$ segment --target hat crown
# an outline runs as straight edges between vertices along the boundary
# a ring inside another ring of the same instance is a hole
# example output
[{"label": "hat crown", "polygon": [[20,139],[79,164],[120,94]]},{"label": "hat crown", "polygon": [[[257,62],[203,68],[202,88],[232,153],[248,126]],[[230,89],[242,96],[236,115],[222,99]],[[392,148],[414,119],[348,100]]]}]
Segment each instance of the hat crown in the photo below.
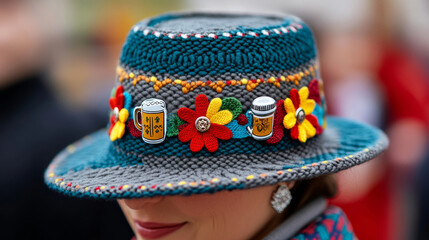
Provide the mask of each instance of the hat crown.
[{"label": "hat crown", "polygon": [[[114,138],[114,145],[121,149],[123,144],[146,150],[140,152],[163,154],[165,150],[170,154],[181,156],[186,155],[190,151],[198,154],[212,154],[223,147],[221,139],[231,141],[243,141],[246,137],[253,138],[257,141],[264,141],[274,136],[274,125],[280,125],[275,130],[284,129],[282,123],[286,108],[279,103],[291,97],[295,109],[292,115],[296,116],[295,110],[306,104],[306,115],[311,115],[316,105],[318,116],[309,116],[312,123],[306,123],[310,132],[301,141],[314,136],[322,131],[324,111],[324,101],[319,100],[322,93],[317,67],[317,53],[312,33],[308,26],[297,17],[286,15],[257,15],[201,13],[167,14],[141,21],[132,28],[122,49],[118,69],[118,83],[124,92],[130,96],[127,104],[132,124],[125,122],[126,130],[117,132],[127,137],[127,132],[137,132],[137,139],[126,137]],[[186,147],[191,139],[180,134],[186,126],[195,126],[198,132],[217,135],[214,147],[210,150],[204,143],[202,149],[198,148]],[[157,113],[151,112],[143,105],[149,98],[166,103]],[[168,150],[164,146],[169,140],[183,144],[183,149]],[[198,129],[202,123],[196,123],[196,118],[204,116],[211,123],[210,128]],[[227,128],[223,134],[213,133],[219,124]],[[155,143],[159,145],[141,146],[140,132],[145,143]],[[298,137],[298,131],[293,130],[295,141]],[[188,109],[186,114],[180,114],[180,109]],[[296,122],[304,124],[303,116]],[[291,91],[297,91],[292,99]],[[292,121],[288,127],[293,127]],[[205,99],[199,96],[204,95]]]}]

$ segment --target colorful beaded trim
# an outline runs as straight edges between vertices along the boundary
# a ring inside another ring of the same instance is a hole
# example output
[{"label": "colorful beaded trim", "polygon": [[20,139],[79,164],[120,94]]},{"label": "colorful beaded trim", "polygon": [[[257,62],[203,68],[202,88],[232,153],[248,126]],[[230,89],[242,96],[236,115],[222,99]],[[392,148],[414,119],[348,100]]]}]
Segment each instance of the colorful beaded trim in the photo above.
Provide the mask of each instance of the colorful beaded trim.
[{"label": "colorful beaded trim", "polygon": [[[105,185],[93,187],[88,187],[77,184],[73,184],[62,177],[56,175],[53,171],[55,168],[55,164],[51,164],[47,173],[48,178],[52,179],[52,182],[58,186],[69,187],[82,192],[86,192],[93,191],[101,193],[116,189],[120,191],[133,188],[137,191],[146,191],[155,190],[161,187],[173,188],[187,185],[191,187],[206,186],[210,186],[211,184],[215,184],[219,182],[219,179],[215,177],[210,180],[204,181],[205,180],[188,182],[185,181],[171,182],[163,184],[156,184],[151,186],[126,184],[121,185],[117,186],[105,186]],[[279,177],[285,174],[289,174],[294,172],[298,169],[303,169],[308,170],[317,166],[322,165],[332,164],[334,162],[346,161],[355,157],[354,155],[349,155],[342,158],[335,158],[335,159],[326,161],[326,160],[319,163],[314,163],[305,165],[298,168],[289,168],[282,170],[274,172],[270,172],[264,173],[257,175],[249,175],[245,177],[232,177],[230,180],[235,183],[244,181],[247,182],[254,180],[262,179],[270,176],[275,175]],[[75,153],[77,146],[69,145],[66,149],[67,153],[70,154]],[[367,147],[363,151],[368,152],[370,151]]]},{"label": "colorful beaded trim", "polygon": [[132,72],[126,72],[122,67],[118,66],[117,69],[117,75],[120,82],[127,80],[132,80],[134,85],[143,80],[147,83],[153,82],[153,89],[157,92],[163,87],[169,84],[176,85],[181,88],[183,93],[187,93],[193,90],[198,87],[209,87],[218,92],[218,93],[222,92],[223,88],[228,85],[233,86],[238,86],[245,85],[247,91],[251,91],[256,88],[260,84],[272,84],[280,89],[280,82],[291,82],[298,86],[302,78],[310,75],[315,78],[315,72],[318,68],[317,64],[315,64],[302,71],[298,72],[290,75],[277,77],[273,76],[269,78],[249,79],[244,78],[240,80],[231,80],[205,81],[207,82],[199,81],[188,81],[179,79],[175,79],[167,78],[161,80],[154,76],[136,75]]},{"label": "colorful beaded trim", "polygon": [[141,26],[136,26],[133,28],[133,32],[142,31],[145,36],[149,35],[153,35],[157,37],[165,36],[172,39],[178,37],[186,39],[192,37],[197,38],[201,38],[205,37],[213,39],[217,39],[220,37],[225,37],[232,38],[234,33],[237,36],[242,37],[248,36],[257,37],[263,35],[268,36],[274,34],[282,35],[289,33],[297,33],[298,29],[302,29],[302,25],[298,23],[295,23],[288,26],[278,28],[261,30],[260,33],[255,32],[251,31],[247,32],[239,32],[233,33],[227,32],[217,34],[213,33],[197,33],[187,34],[179,33],[175,34],[171,33],[163,33],[158,31],[154,31],[150,29],[146,29]]}]

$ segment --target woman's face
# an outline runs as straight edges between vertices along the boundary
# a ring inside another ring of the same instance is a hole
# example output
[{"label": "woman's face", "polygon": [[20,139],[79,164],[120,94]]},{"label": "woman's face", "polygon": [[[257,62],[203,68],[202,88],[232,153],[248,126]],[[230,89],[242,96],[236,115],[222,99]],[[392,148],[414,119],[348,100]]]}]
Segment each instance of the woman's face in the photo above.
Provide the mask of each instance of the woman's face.
[{"label": "woman's face", "polygon": [[256,235],[276,214],[270,204],[272,193],[276,190],[276,186],[266,186],[247,190],[224,191],[213,194],[204,194],[188,196],[173,196],[137,199],[122,199],[118,201],[126,217],[138,239],[174,239],[178,240],[183,239],[249,239]]}]

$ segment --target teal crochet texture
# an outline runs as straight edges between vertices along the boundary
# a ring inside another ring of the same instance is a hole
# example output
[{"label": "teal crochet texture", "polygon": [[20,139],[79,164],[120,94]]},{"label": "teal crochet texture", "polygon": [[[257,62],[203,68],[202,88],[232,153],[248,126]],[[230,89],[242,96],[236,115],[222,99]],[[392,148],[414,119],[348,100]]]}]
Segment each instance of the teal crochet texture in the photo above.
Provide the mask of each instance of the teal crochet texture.
[{"label": "teal crochet texture", "polygon": [[[270,26],[246,27],[240,25],[244,20],[239,17],[229,17],[229,27],[224,27],[219,24],[225,24],[225,15],[193,14],[186,15],[166,15],[139,23],[130,32],[125,43],[120,59],[120,64],[133,69],[148,72],[164,74],[195,75],[215,75],[229,72],[238,73],[255,73],[295,68],[310,61],[316,57],[316,51],[312,34],[309,28],[300,21],[292,17],[274,18],[275,25]],[[186,29],[178,34],[192,35],[205,26],[198,26],[199,23],[211,21],[213,25],[218,21],[219,25],[211,30],[218,37],[214,39],[207,36],[200,38],[194,37],[184,38],[179,36],[172,38],[163,32],[158,36],[154,34],[145,34],[145,30],[152,32],[166,24],[172,19],[176,21],[173,23],[180,27],[183,22],[193,21],[192,29]],[[299,24],[303,28],[293,34],[279,34],[265,35],[261,32],[290,26],[292,24]],[[225,31],[231,35],[224,36]],[[255,33],[253,35],[245,34],[249,32]],[[244,36],[236,35],[243,32]],[[248,19],[253,17],[243,15]]]}]

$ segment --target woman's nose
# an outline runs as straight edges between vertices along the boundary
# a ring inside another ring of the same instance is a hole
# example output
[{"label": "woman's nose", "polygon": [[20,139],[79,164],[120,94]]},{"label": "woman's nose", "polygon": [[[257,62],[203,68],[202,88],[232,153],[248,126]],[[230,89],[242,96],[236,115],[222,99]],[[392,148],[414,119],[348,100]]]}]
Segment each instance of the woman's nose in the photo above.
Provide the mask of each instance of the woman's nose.
[{"label": "woman's nose", "polygon": [[125,204],[130,208],[136,210],[143,208],[150,205],[160,203],[158,202],[162,201],[163,197],[153,197],[151,198],[143,198],[127,199],[123,199]]}]

